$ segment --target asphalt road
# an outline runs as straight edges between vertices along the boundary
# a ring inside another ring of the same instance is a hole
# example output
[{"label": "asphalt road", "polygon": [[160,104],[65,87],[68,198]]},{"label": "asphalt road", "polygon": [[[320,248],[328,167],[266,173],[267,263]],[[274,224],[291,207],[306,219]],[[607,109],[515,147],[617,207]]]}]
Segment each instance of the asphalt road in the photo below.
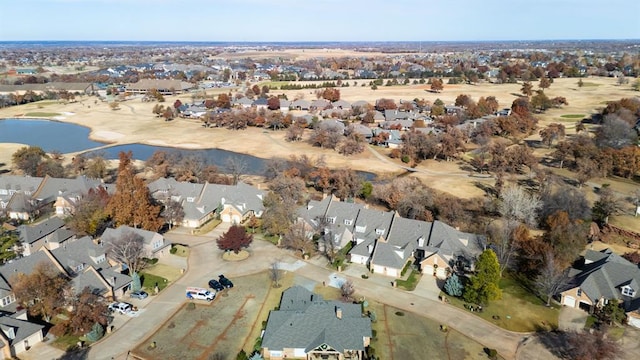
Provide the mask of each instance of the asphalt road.
[{"label": "asphalt road", "polygon": [[[130,318],[111,334],[92,346],[86,358],[99,360],[126,359],[127,353],[160,327],[169,317],[177,311],[184,301],[186,286],[206,286],[209,279],[223,273],[230,278],[254,273],[268,269],[273,262],[277,260],[286,263],[293,263],[299,259],[293,257],[290,252],[280,249],[265,241],[254,241],[250,248],[252,255],[250,260],[238,263],[222,261],[221,254],[215,244],[215,239],[229,227],[223,224],[206,236],[194,236],[176,231],[167,234],[166,238],[171,241],[188,244],[191,250],[187,268],[183,276],[148,302],[138,316]],[[352,279],[358,294],[419,315],[429,317],[458,331],[488,347],[496,349],[506,359],[515,359],[518,345],[526,335],[507,331],[455,307],[441,303],[431,297],[427,298],[419,294],[392,288],[386,281],[372,281],[344,273],[339,275]],[[296,274],[320,283],[328,280],[333,273],[315,261],[307,261],[304,265],[294,270]]]}]

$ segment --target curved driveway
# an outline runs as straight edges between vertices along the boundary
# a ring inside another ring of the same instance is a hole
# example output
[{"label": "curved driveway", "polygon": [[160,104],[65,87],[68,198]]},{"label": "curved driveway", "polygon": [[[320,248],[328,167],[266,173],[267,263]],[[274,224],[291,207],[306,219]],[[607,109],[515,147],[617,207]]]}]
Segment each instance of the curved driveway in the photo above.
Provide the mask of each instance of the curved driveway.
[{"label": "curved driveway", "polygon": [[[229,228],[227,224],[222,224],[205,236],[194,236],[176,231],[166,234],[167,240],[190,245],[190,255],[187,268],[184,275],[149,302],[139,316],[131,318],[112,334],[91,347],[88,358],[97,360],[126,359],[128,351],[133,349],[172,316],[184,302],[186,286],[206,286],[208,280],[223,272],[230,278],[250,274],[269,269],[271,264],[276,260],[286,263],[292,263],[298,260],[288,251],[280,249],[265,241],[254,241],[250,249],[253,254],[249,260],[237,263],[226,262],[221,259],[221,251],[216,248],[215,239]],[[502,329],[471,314],[454,307],[412,292],[407,292],[357,277],[344,274],[339,274],[352,280],[359,294],[366,297],[422,316],[426,316],[457,330],[474,340],[490,348],[495,348],[506,359],[515,359],[518,345],[526,334],[515,333]],[[296,274],[320,283],[328,280],[333,272],[308,260],[305,265],[296,269]]]}]

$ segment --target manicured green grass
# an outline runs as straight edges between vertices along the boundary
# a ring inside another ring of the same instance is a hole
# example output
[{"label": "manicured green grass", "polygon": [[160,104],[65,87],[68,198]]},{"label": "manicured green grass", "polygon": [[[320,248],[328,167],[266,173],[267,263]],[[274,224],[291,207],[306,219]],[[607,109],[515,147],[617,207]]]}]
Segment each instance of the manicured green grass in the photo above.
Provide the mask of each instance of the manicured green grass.
[{"label": "manicured green grass", "polygon": [[561,115],[562,118],[575,119],[581,119],[585,117],[585,115],[583,114],[564,114],[566,115]]},{"label": "manicured green grass", "polygon": [[182,245],[173,245],[173,249],[174,248],[177,250],[172,254],[183,257],[188,257],[189,251],[190,250],[186,247]]},{"label": "manicured green grass", "polygon": [[415,270],[411,270],[411,272],[406,280],[402,280],[400,279],[396,280],[396,283],[397,287],[401,288],[408,291],[414,291],[422,275],[421,273]]},{"label": "manicured green grass", "polygon": [[[483,311],[472,313],[478,316],[505,329],[520,332],[529,332],[543,330],[552,330],[557,329],[558,323],[559,309],[554,307],[547,307],[545,302],[525,288],[518,281],[506,275],[500,282],[500,288],[503,290],[502,299],[493,301],[483,307]],[[464,306],[466,304],[462,299],[452,297],[442,294],[448,297],[451,304],[467,311]]]},{"label": "manicured green grass", "polygon": [[148,292],[151,293],[153,292],[156,284],[161,292],[169,283],[167,279],[159,276],[144,272],[141,272],[141,276],[142,284],[143,288],[147,289]]},{"label": "manicured green grass", "polygon": [[29,112],[24,115],[24,116],[29,117],[51,117],[58,116],[62,115],[60,113],[52,112]]}]

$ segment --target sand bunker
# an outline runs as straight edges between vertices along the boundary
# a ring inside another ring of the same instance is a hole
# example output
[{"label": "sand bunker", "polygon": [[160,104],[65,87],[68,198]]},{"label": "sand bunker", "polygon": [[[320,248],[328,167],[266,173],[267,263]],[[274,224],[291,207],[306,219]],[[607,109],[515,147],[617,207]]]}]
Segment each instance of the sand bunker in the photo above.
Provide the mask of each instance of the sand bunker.
[{"label": "sand bunker", "polygon": [[109,131],[97,131],[93,133],[92,132],[92,137],[96,138],[97,139],[108,141],[116,141],[124,137],[125,135],[120,133]]}]

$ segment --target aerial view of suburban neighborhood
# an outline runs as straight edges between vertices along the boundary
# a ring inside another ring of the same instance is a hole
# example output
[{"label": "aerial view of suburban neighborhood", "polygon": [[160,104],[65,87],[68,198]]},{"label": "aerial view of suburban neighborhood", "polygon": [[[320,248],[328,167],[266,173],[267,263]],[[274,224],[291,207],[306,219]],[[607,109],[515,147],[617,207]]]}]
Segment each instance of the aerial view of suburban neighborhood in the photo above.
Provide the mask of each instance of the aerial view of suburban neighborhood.
[{"label": "aerial view of suburban neighborhood", "polygon": [[[239,0],[235,2],[119,0],[25,0],[34,18],[5,14],[0,24],[0,345],[1,359],[46,360],[235,360],[429,360],[433,359],[568,360],[640,359],[640,21],[640,5],[623,2],[599,13],[603,26],[582,26],[601,5],[592,0],[553,2],[558,19],[544,23],[540,12],[510,9],[497,0],[484,5],[468,0],[447,4],[407,0],[396,3],[357,0],[308,2]],[[495,8],[495,14],[477,23],[486,6]]]}]

